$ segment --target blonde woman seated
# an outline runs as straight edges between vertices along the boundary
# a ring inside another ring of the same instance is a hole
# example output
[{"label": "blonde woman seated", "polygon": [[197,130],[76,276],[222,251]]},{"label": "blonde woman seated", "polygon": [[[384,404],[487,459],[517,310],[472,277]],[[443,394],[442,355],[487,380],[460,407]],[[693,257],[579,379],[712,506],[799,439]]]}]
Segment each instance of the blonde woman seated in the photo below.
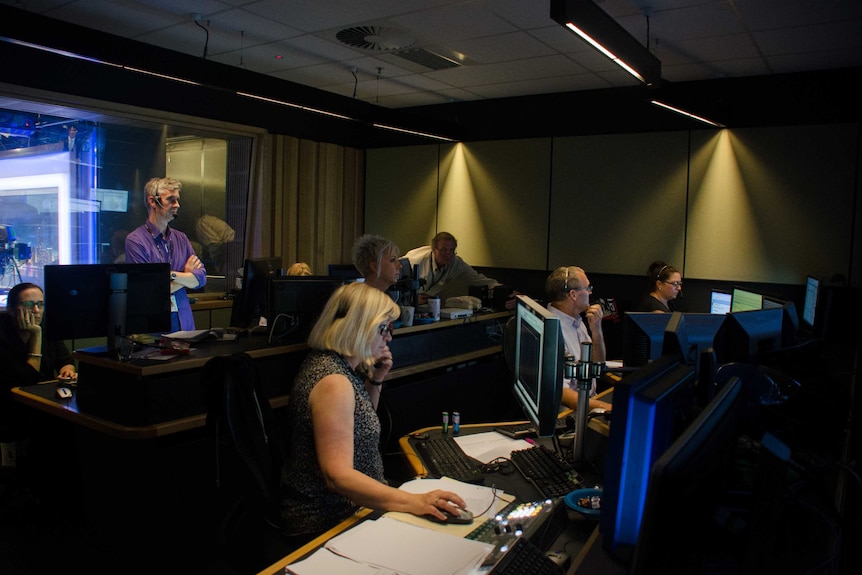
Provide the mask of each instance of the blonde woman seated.
[{"label": "blonde woman seated", "polygon": [[325,306],[308,339],[310,351],[297,375],[288,406],[289,445],[282,480],[285,491],[282,510],[287,535],[308,539],[332,527],[353,514],[359,506],[382,511],[400,511],[420,516],[429,514],[444,520],[444,509],[457,514],[457,507],[465,507],[465,501],[453,491],[435,490],[420,494],[410,493],[388,486],[385,479],[380,444],[381,425],[376,410],[382,383],[394,363],[388,344],[391,340],[392,322],[400,316],[400,309],[385,292],[356,281],[338,288]]},{"label": "blonde woman seated", "polygon": [[286,276],[309,276],[313,275],[310,267],[307,263],[301,262],[296,262],[289,267],[286,271]]}]

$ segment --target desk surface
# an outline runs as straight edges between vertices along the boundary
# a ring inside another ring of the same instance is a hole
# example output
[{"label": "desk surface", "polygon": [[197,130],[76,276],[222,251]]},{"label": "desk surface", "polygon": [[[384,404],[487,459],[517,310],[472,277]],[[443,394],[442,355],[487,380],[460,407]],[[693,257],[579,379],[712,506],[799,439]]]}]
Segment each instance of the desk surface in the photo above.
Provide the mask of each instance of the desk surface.
[{"label": "desk surface", "polygon": [[[80,363],[90,364],[143,377],[199,368],[214,356],[245,352],[254,358],[305,351],[309,348],[306,343],[276,344],[269,344],[265,334],[248,335],[229,341],[201,341],[193,344],[194,351],[186,355],[177,355],[168,359],[133,359],[125,362],[105,356],[105,348],[93,348],[74,350],[73,357]],[[393,337],[408,335],[447,328],[456,328],[460,325],[503,318],[513,314],[507,311],[478,314],[465,319],[445,320],[424,325],[399,328],[393,331]],[[440,367],[498,353],[502,350],[502,346],[498,345],[436,361]],[[419,365],[393,369],[387,378],[394,379],[438,366]]]},{"label": "desk surface", "polygon": [[[568,573],[574,573],[597,551],[598,527],[596,522],[570,510],[566,510],[567,518],[564,530],[555,541],[551,543],[549,549],[565,548],[573,557]],[[352,527],[369,516],[373,511],[363,509],[335,527],[261,571],[257,575],[273,575],[285,573],[285,567],[290,564],[306,557],[321,547],[330,539]],[[413,435],[424,432],[440,432],[440,426],[418,430],[401,438],[400,444],[411,465],[419,477],[426,474],[424,466],[410,444],[410,440]],[[495,426],[521,422],[502,422],[498,423],[473,424],[460,426],[465,434],[491,430]],[[520,491],[526,497],[518,497],[522,502],[535,500],[531,486],[524,479],[523,482],[528,489]],[[505,491],[512,492],[509,488],[497,485]],[[562,412],[563,417],[570,412]],[[495,475],[495,485],[499,482]],[[558,504],[563,505],[561,500]]]},{"label": "desk surface", "polygon": [[[129,377],[133,380],[179,374],[201,369],[212,357],[244,352],[257,359],[305,353],[308,349],[305,343],[269,345],[265,335],[252,335],[232,341],[207,341],[194,344],[195,350],[192,354],[175,356],[165,360],[140,359],[123,362],[84,350],[76,350],[75,357],[79,363]],[[13,398],[20,403],[105,434],[126,439],[147,439],[160,437],[204,426],[206,413],[199,413],[144,425],[130,425],[113,421],[101,413],[95,415],[79,408],[76,393],[69,400],[56,397],[56,381],[35,386],[18,387],[12,390]],[[393,380],[425,371],[462,363],[501,352],[501,345],[492,345],[486,348],[435,360],[430,362],[392,369],[386,379]],[[431,324],[396,329],[395,336],[456,327],[465,323],[492,320],[509,316],[512,312],[496,312],[476,315],[470,318],[442,321]],[[275,409],[286,406],[288,395],[274,394],[269,400]],[[87,384],[83,380],[87,375],[85,368],[78,385]]]},{"label": "desk surface", "polygon": [[[141,426],[131,426],[118,423],[83,412],[77,406],[77,396],[74,392],[71,398],[61,399],[56,396],[58,385],[56,381],[50,381],[37,385],[12,388],[13,399],[18,402],[71,422],[105,434],[123,439],[152,439],[202,427],[206,424],[206,413],[154,424]],[[273,409],[287,406],[288,396],[284,395],[269,399]]]}]

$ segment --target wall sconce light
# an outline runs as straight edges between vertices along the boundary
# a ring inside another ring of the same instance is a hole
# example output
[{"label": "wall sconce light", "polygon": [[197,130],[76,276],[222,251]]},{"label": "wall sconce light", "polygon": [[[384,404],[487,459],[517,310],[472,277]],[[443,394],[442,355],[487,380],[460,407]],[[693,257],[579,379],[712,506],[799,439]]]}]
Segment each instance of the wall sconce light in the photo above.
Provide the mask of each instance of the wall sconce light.
[{"label": "wall sconce light", "polygon": [[550,15],[553,20],[566,27],[648,87],[659,87],[661,80],[661,62],[612,18],[591,0],[550,0]]}]

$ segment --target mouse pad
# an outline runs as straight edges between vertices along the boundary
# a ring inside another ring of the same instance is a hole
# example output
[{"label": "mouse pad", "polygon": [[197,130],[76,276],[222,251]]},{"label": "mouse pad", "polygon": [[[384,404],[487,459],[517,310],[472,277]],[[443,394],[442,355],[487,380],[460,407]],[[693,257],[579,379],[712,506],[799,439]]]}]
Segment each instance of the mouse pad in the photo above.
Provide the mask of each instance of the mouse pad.
[{"label": "mouse pad", "polygon": [[[515,499],[512,495],[496,490],[496,499],[493,490],[489,487],[465,483],[447,478],[439,479],[416,479],[403,483],[400,488],[413,493],[422,493],[438,489],[442,489],[457,493],[467,502],[467,507],[474,515],[473,523],[468,525],[450,524],[442,524],[407,513],[399,512],[388,512],[383,515],[403,522],[462,537],[466,536],[483,523],[487,518],[493,518],[496,513]],[[490,503],[492,507],[480,515]]]}]

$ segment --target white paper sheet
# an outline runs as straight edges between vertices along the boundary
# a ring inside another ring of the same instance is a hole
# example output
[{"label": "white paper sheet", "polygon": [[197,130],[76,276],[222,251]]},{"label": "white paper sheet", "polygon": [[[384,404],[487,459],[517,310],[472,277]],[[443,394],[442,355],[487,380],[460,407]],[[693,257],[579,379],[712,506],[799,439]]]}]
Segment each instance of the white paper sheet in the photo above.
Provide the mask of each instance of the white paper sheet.
[{"label": "white paper sheet", "polygon": [[359,562],[391,570],[403,575],[466,575],[479,566],[487,555],[493,550],[493,545],[438,532],[385,517],[372,521],[364,521],[327,542],[325,547],[332,552]]}]

